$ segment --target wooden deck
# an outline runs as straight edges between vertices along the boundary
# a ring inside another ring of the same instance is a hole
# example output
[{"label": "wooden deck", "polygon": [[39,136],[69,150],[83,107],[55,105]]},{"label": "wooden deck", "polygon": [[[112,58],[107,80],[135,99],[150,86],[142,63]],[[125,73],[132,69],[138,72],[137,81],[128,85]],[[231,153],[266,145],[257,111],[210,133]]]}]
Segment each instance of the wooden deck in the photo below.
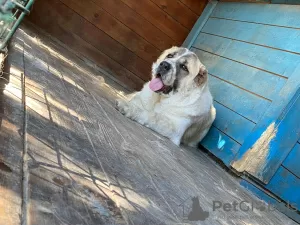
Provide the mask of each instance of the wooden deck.
[{"label": "wooden deck", "polygon": [[[227,203],[246,201],[259,201],[239,184],[239,180],[225,171],[202,151],[184,147],[178,148],[169,141],[148,129],[124,117],[114,109],[114,101],[128,91],[103,74],[101,69],[71,52],[64,46],[27,24],[19,29],[10,47],[7,69],[10,74],[10,82],[4,92],[4,110],[0,138],[0,225],[18,225],[22,219],[22,225],[88,225],[111,224],[160,225],[164,224],[243,225],[291,225],[296,224],[278,211],[267,212],[256,209],[248,212],[238,211],[227,212],[220,210],[213,211],[213,201],[221,201]],[[209,212],[201,214],[207,218],[203,221],[193,222],[186,220],[192,208],[192,197],[198,197],[202,210]]]}]

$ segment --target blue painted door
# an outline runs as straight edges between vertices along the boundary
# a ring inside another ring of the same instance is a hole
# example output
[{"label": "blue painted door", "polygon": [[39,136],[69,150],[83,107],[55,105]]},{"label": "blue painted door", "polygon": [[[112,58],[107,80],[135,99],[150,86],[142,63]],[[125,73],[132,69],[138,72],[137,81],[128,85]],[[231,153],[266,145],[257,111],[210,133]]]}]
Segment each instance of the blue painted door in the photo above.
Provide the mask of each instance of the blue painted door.
[{"label": "blue painted door", "polygon": [[[217,117],[207,137],[202,141],[202,145],[219,158],[228,166],[239,172],[249,174],[268,189],[286,201],[291,200],[291,196],[287,196],[287,189],[281,185],[286,178],[289,188],[300,188],[300,171],[296,168],[297,160],[293,157],[300,156],[300,118],[299,113],[300,105],[300,6],[293,5],[238,3],[218,2],[214,1],[209,4],[183,45],[193,50],[208,69],[210,88],[214,98],[214,103],[217,110]],[[297,203],[300,210],[300,192],[299,190],[292,200]]]}]

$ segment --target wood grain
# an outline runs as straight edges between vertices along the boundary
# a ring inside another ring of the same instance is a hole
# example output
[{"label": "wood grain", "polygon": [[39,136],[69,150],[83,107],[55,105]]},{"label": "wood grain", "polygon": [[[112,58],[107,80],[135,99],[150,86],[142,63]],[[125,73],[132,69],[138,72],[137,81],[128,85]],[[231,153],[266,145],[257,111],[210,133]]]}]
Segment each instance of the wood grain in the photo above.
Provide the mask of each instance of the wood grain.
[{"label": "wood grain", "polygon": [[[151,64],[161,54],[160,50],[151,44],[143,38],[133,31],[126,26],[121,22],[109,14],[92,1],[88,0],[84,2],[79,0],[61,0],[63,3],[94,25],[99,29],[103,31],[107,34],[112,38],[133,52],[138,56]],[[85,7],[88,3],[89,7]]]},{"label": "wood grain", "polygon": [[215,127],[213,126],[208,133],[206,137],[202,140],[201,144],[205,149],[209,149],[209,151],[221,160],[226,166],[230,166],[231,161],[232,162],[240,147],[240,144],[235,141],[224,133],[219,130]]},{"label": "wood grain", "polygon": [[254,122],[258,122],[260,118],[264,115],[265,110],[269,107],[271,102],[258,96],[248,92],[247,91],[235,86],[216,77],[210,75],[210,83],[209,83],[213,97],[219,102],[225,106]]},{"label": "wood grain", "polygon": [[[48,27],[54,27],[58,25],[53,25],[53,23],[57,23],[67,31],[67,33],[75,34],[86,42],[90,44],[95,48],[111,58],[127,69],[135,74],[144,80],[148,80],[150,77],[149,73],[151,68],[150,63],[148,63],[137,56],[132,52],[123,46],[103,32],[101,30],[97,29],[90,23],[81,17],[59,1],[58,0],[52,1],[47,0],[45,1],[37,1],[36,8],[39,8],[38,12],[31,14],[31,20],[38,24],[40,27],[44,27],[47,32]],[[48,15],[46,19],[42,20],[38,19],[41,15],[45,15],[46,14]],[[57,33],[56,36],[58,39],[62,36]],[[66,44],[69,42],[67,40],[63,42]]]},{"label": "wood grain", "polygon": [[278,26],[288,27],[295,28],[300,28],[300,22],[298,18],[300,11],[300,6],[290,5],[261,4],[233,3],[219,3],[212,15],[212,17],[224,18],[229,19],[249,22],[267,24]]},{"label": "wood grain", "polygon": [[180,44],[175,41],[168,36],[153,24],[147,20],[137,12],[132,9],[120,0],[109,0],[111,1],[103,0],[93,0],[93,2],[117,19],[129,28],[131,29],[160,50],[164,50],[172,46]]},{"label": "wood grain", "polygon": [[[58,40],[69,50],[74,51],[80,57],[84,59],[88,58],[92,62],[96,63],[99,67],[105,68],[105,71],[118,82],[123,84],[130,89],[138,90],[143,86],[144,81],[115,61],[107,56],[79,37],[67,31],[58,24],[52,22],[48,25],[47,32],[49,34],[53,37],[57,37],[53,39],[58,42]],[[41,24],[41,26],[45,26],[45,24]],[[68,45],[63,44],[68,42]]]},{"label": "wood grain", "polygon": [[300,173],[299,162],[298,160],[300,156],[300,144],[298,143],[296,143],[296,144],[291,151],[287,157],[284,161],[282,165],[288,170],[290,171],[300,179]]},{"label": "wood grain", "polygon": [[270,3],[271,0],[220,0],[220,2],[236,2],[251,3],[267,3],[265,4]]},{"label": "wood grain", "polygon": [[215,121],[214,122],[214,126],[240,144],[244,144],[242,143],[252,130],[254,128],[255,124],[254,122],[248,120],[242,116],[231,110],[219,103],[215,101],[214,105],[218,113]]},{"label": "wood grain", "polygon": [[[2,102],[0,108],[2,108],[1,112],[0,139],[0,208],[0,220],[2,224],[17,225],[21,224],[22,206],[22,177],[23,155],[23,142],[24,106],[22,101],[23,81],[24,66],[22,58],[23,52],[22,36],[19,36],[20,39],[14,38],[12,39],[14,43],[9,45],[9,53],[6,59],[7,64],[5,70],[2,72],[13,73],[13,75],[5,76],[8,80],[4,81],[4,77],[0,76],[1,92],[3,91]],[[2,87],[3,81],[8,85]]]},{"label": "wood grain", "polygon": [[[271,100],[276,98],[279,92],[286,83],[286,79],[281,77],[252,67],[226,58],[221,57],[215,54],[209,53],[201,50],[193,49],[197,54],[202,62],[208,69],[210,73],[217,77],[260,96],[267,99]],[[259,80],[259,85],[255,82]]]},{"label": "wood grain", "polygon": [[146,19],[157,26],[160,30],[176,41],[181,45],[188,34],[189,30],[176,21],[170,16],[168,15],[161,9],[155,4],[149,0],[140,1],[138,0],[120,0],[125,3],[130,7],[141,15]]},{"label": "wood grain", "polygon": [[[26,71],[25,87],[27,120],[27,134],[29,174],[29,218],[28,225],[47,224],[84,224],[95,225],[104,224],[109,225],[140,224],[144,225],[186,223],[186,218],[182,214],[182,203],[186,205],[186,211],[190,213],[192,203],[191,196],[198,196],[201,205],[205,211],[211,212],[213,202],[218,195],[223,197],[219,200],[224,202],[239,201],[254,201],[254,197],[239,186],[237,180],[217,165],[201,151],[183,146],[179,148],[158,134],[126,118],[113,108],[115,99],[123,95],[124,89],[101,74],[95,75],[96,69],[83,61],[59,44],[27,27],[21,27],[20,33],[25,35],[21,40],[24,44],[25,50],[21,57],[16,58],[15,63],[24,59]],[[222,211],[215,212],[214,216],[220,216],[219,224],[228,224],[231,220],[232,216],[236,216],[235,224],[256,223],[257,217],[261,217],[260,225],[279,224],[296,224],[277,211],[267,212],[255,212],[229,212],[230,220],[224,219]],[[211,216],[201,224],[206,225],[214,224],[215,217]]]},{"label": "wood grain", "polygon": [[207,3],[207,0],[180,0],[181,2],[187,6],[193,11],[197,14],[200,15],[201,15],[201,13],[204,9]]},{"label": "wood grain", "polygon": [[246,41],[246,42],[283,50],[288,51],[295,53],[300,53],[300,43],[298,42],[298,38],[300,35],[300,30],[283,27],[270,26],[266,25],[236,21],[213,18],[210,18],[207,22],[205,26],[202,31],[203,32],[220,36],[237,40]]},{"label": "wood grain", "polygon": [[167,13],[173,18],[180,23],[190,30],[192,28],[196,21],[198,17],[198,14],[195,13],[185,5],[181,2],[178,0],[150,0],[153,2]]},{"label": "wood grain", "polygon": [[[266,187],[274,193],[279,196],[294,207],[294,208],[299,209],[300,207],[300,194],[298,190],[299,190],[300,186],[300,179],[294,175],[284,167],[280,167],[279,169]],[[287,183],[292,184],[294,185],[286,185]]]},{"label": "wood grain", "polygon": [[276,75],[288,78],[291,74],[291,68],[294,68],[300,61],[300,55],[265,47],[230,39],[212,35],[210,34],[201,33],[198,37],[194,43],[194,47],[195,47],[208,52],[219,55],[232,60],[272,73],[276,76]]}]

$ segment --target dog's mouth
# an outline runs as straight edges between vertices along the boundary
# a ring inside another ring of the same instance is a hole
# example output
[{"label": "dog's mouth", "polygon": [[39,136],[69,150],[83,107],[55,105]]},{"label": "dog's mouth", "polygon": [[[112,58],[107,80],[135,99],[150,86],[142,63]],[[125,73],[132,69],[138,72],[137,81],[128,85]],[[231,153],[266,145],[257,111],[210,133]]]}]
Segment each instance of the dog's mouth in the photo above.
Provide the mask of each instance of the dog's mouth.
[{"label": "dog's mouth", "polygon": [[151,90],[157,93],[161,93],[168,94],[171,90],[172,92],[172,86],[165,85],[162,80],[161,75],[158,73],[155,78],[151,80],[149,85]]}]

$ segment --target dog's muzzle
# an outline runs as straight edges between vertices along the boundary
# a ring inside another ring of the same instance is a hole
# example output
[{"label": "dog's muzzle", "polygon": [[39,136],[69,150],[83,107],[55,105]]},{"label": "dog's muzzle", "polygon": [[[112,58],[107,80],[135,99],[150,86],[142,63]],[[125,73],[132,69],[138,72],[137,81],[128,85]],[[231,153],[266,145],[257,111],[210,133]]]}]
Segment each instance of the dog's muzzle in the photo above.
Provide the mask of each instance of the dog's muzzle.
[{"label": "dog's muzzle", "polygon": [[171,67],[171,64],[165,61],[161,62],[159,66],[157,71],[157,75],[158,77],[162,76],[166,74],[170,71]]}]

